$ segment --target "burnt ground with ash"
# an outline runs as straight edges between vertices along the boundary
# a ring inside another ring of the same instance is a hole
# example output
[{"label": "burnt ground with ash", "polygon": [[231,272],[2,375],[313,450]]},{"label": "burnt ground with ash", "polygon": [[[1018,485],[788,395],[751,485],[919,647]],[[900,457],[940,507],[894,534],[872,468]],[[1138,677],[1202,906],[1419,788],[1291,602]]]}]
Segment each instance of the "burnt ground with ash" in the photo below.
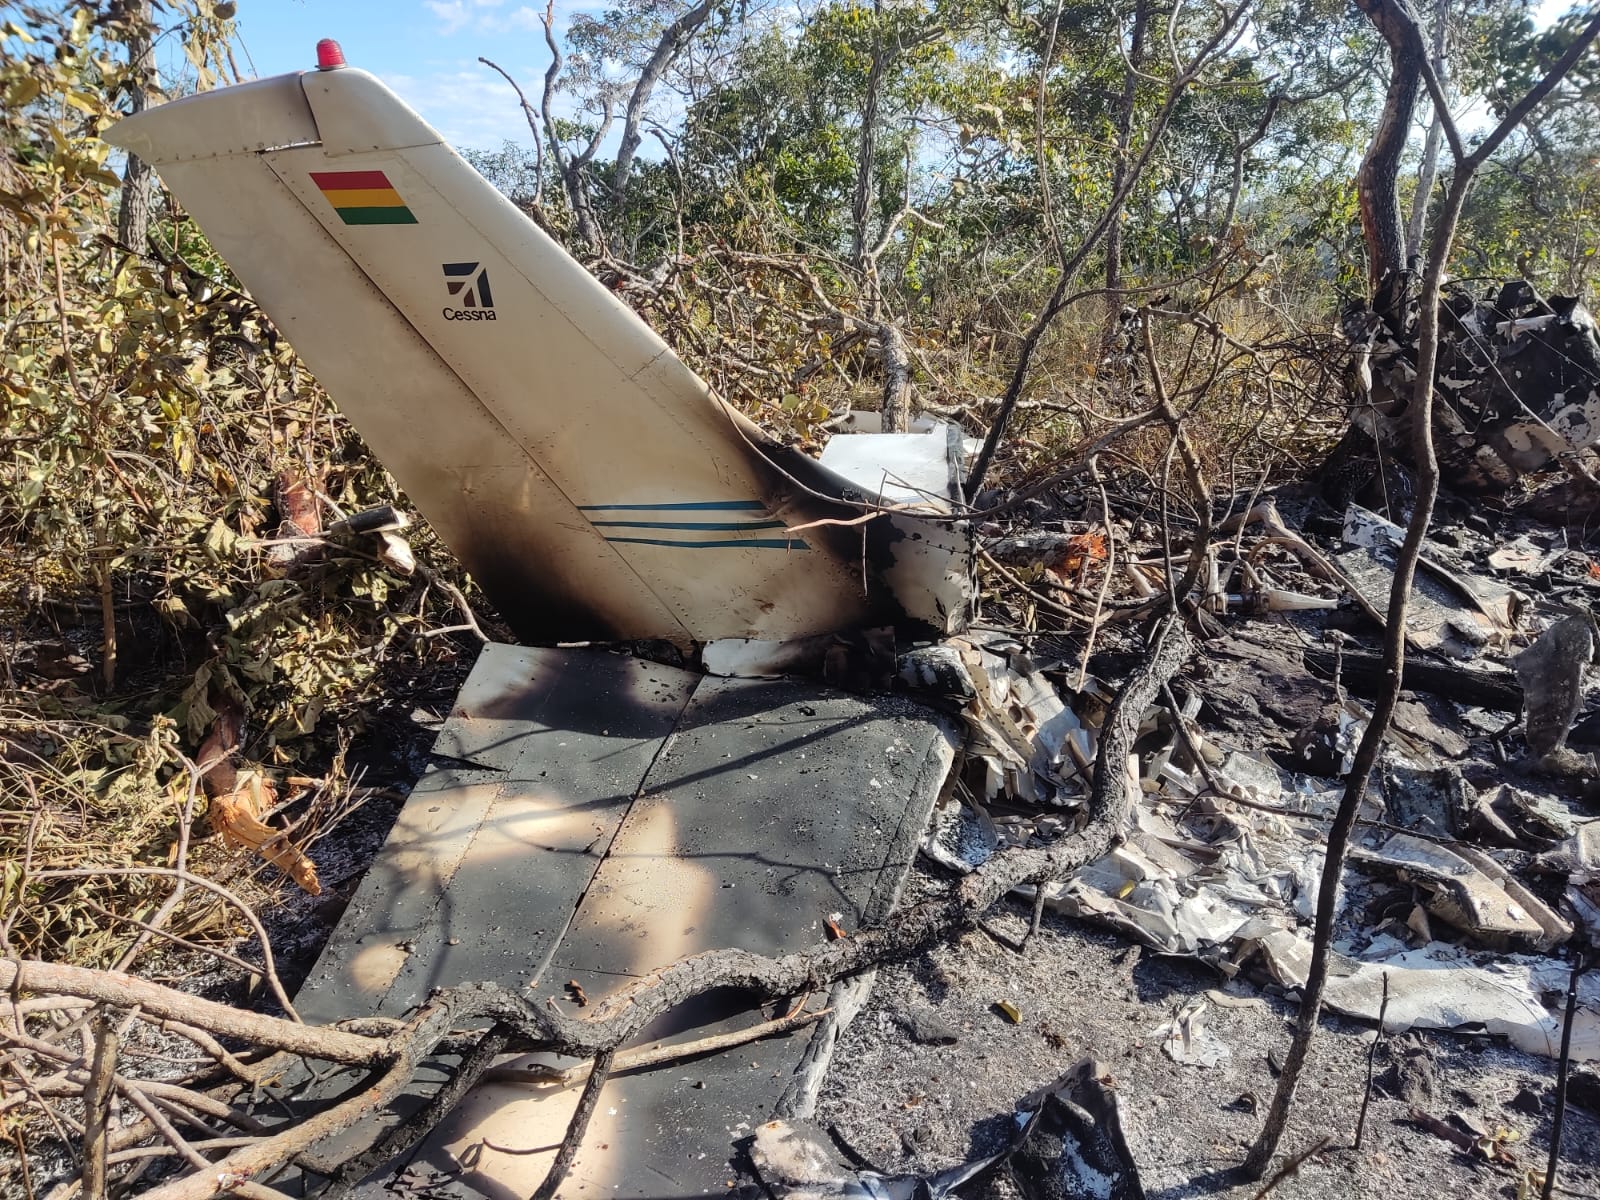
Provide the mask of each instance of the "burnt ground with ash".
[{"label": "burnt ground with ash", "polygon": [[[1208,1196],[1251,1198],[1261,1187],[1230,1176],[1257,1132],[1274,1084],[1273,1062],[1287,1051],[1296,1006],[1247,986],[1223,991],[1237,1007],[1211,1002],[1212,1026],[1232,1055],[1215,1068],[1180,1065],[1161,1051],[1160,1023],[1188,1001],[1225,987],[1223,976],[1196,962],[1152,953],[1080,921],[1049,915],[1021,954],[978,932],[879,974],[871,1001],[840,1040],[815,1118],[874,1166],[890,1174],[927,1173],[998,1150],[1010,1135],[1014,1103],[1090,1054],[1110,1068],[1146,1194],[1153,1200]],[[1333,1146],[1273,1190],[1278,1197],[1516,1197],[1522,1167],[1544,1170],[1556,1074],[1553,1061],[1515,1051],[1498,1039],[1437,1032],[1388,1035],[1379,1041],[1377,1075],[1361,1152],[1349,1150],[1364,1091],[1372,1026],[1338,1017],[1324,1019],[1282,1149],[1292,1155],[1330,1134]],[[1559,1179],[1565,1195],[1600,1196],[1600,1113],[1569,1104]],[[1458,1112],[1492,1136],[1504,1129],[1516,1137],[1505,1147],[1518,1166],[1495,1165],[1463,1152],[1407,1119],[1414,1105],[1442,1117]],[[967,1194],[991,1199],[1051,1195],[1031,1179],[1017,1185],[1004,1169]],[[991,924],[1013,940],[1027,930],[1027,905],[1015,904]],[[907,891],[913,896],[945,885],[919,870]],[[937,1033],[958,1038],[953,1044],[927,1044],[917,1039]],[[1021,1015],[1015,1024],[997,1005],[1008,1000]]]},{"label": "burnt ground with ash", "polygon": [[[995,1151],[1011,1136],[1015,1103],[1088,1055],[1103,1063],[1114,1081],[1143,1188],[1150,1197],[1255,1196],[1260,1188],[1230,1174],[1258,1131],[1289,1036],[1296,1006],[1275,986],[1245,972],[1235,981],[1197,959],[1160,954],[1086,922],[1052,914],[1020,952],[1008,947],[1026,932],[1028,905],[1014,901],[987,919],[992,936],[977,932],[879,972],[873,996],[839,1042],[816,1115],[844,1147],[889,1175],[922,1174]],[[1527,1171],[1542,1172],[1550,1135],[1556,1064],[1488,1036],[1431,1030],[1378,1037],[1377,1074],[1361,1152],[1349,1148],[1364,1093],[1372,1025],[1326,1015],[1281,1152],[1293,1156],[1328,1134],[1332,1145],[1274,1188],[1280,1196],[1518,1196]],[[1389,818],[1406,824],[1449,817],[1416,786],[1417,771],[1452,770],[1481,794],[1508,782],[1559,820],[1576,823],[1600,815],[1591,778],[1550,776],[1531,769],[1512,714],[1476,703],[1506,684],[1506,661],[1558,613],[1600,594],[1600,580],[1568,532],[1531,522],[1466,522],[1459,511],[1434,535],[1464,568],[1510,582],[1531,601],[1517,638],[1466,663],[1433,658],[1437,672],[1406,692],[1395,723],[1412,759],[1384,761],[1373,783]],[[1372,690],[1361,660],[1379,645],[1372,623],[1346,605],[1328,612],[1205,618],[1207,637],[1174,686],[1178,696],[1198,698],[1197,730],[1221,749],[1259,754],[1285,774],[1338,783],[1326,717],[1340,690],[1358,699]],[[263,916],[286,984],[303,980],[393,821],[408,786],[426,766],[437,717],[446,712],[459,679],[434,679],[385,712],[351,749],[366,784],[385,788],[309,848],[326,888],[319,899],[286,890]],[[1558,1195],[1600,1196],[1600,1081],[1589,1067],[1568,1110]],[[1196,999],[1208,999],[1207,1026],[1227,1048],[1228,1058],[1212,1067],[1180,1064],[1163,1052],[1160,1024]],[[226,969],[169,955],[152,974],[202,995],[271,1008]],[[1355,891],[1340,933],[1386,925],[1398,933],[1417,896],[1393,882]],[[962,1190],[962,1195],[1036,1200],[1063,1194],[1058,1181],[1022,1177],[1015,1160]],[[1557,904],[1563,881],[1525,873],[1536,851],[1556,845],[1559,830],[1546,825],[1526,847],[1498,846],[1494,853],[1548,903]],[[1136,639],[1107,627],[1089,667],[1107,693],[1139,657]],[[1034,654],[1069,696],[1081,645],[1038,638]],[[1420,1111],[1495,1145],[1499,1163],[1448,1142],[1413,1119]],[[1581,712],[1571,740],[1578,751],[1600,749],[1600,712]],[[947,878],[919,865],[906,885],[908,903],[948,886]],[[1000,803],[988,814],[1013,830],[1037,825],[1037,812]],[[1290,559],[1269,558],[1279,582],[1316,592]],[[1516,568],[1492,568],[1488,556],[1517,542],[1527,549]],[[1317,541],[1326,549],[1338,546],[1330,526]],[[41,1158],[39,1182],[53,1173]]]},{"label": "burnt ground with ash", "polygon": [[[989,922],[997,937],[974,933],[880,974],[872,1000],[840,1042],[815,1118],[841,1145],[890,1175],[925,1174],[996,1152],[1012,1134],[1015,1103],[1087,1055],[1105,1064],[1113,1079],[1144,1188],[1150,1197],[1256,1196],[1261,1186],[1233,1174],[1260,1127],[1298,1010],[1284,989],[1247,970],[1235,980],[1194,958],[1161,954],[1082,921],[1052,915],[1019,953],[1006,944],[1026,933],[1029,905],[1013,902]],[[1417,680],[1401,697],[1392,745],[1373,776],[1371,815],[1388,825],[1358,828],[1358,848],[1403,827],[1488,847],[1495,860],[1557,910],[1566,879],[1531,871],[1536,854],[1600,813],[1592,772],[1553,774],[1532,766],[1523,729],[1505,708],[1506,664],[1550,623],[1600,597],[1580,532],[1455,505],[1448,507],[1431,544],[1461,570],[1511,585],[1527,599],[1517,633],[1506,643],[1460,659],[1414,652]],[[1378,1036],[1372,1023],[1325,1014],[1279,1159],[1331,1138],[1330,1146],[1273,1189],[1280,1196],[1537,1196],[1551,1135],[1558,1064],[1481,1033],[1421,1030]],[[1345,604],[1335,611],[1217,619],[1175,690],[1199,697],[1198,732],[1221,749],[1254,753],[1304,785],[1338,786],[1328,714],[1342,693],[1358,701],[1375,693],[1376,628]],[[1600,1196],[1600,1083],[1591,1065],[1575,1074],[1566,1120],[1557,1195]],[[1336,942],[1380,927],[1422,942],[1403,926],[1420,896],[1400,880],[1350,873]],[[1480,798],[1510,784],[1534,819],[1506,837],[1490,837],[1440,799],[1438,783],[1455,778]],[[1229,1056],[1213,1067],[1180,1064],[1162,1051],[1162,1023],[1199,999]],[[1014,1159],[970,1195],[1038,1198],[1065,1195],[1059,1181],[1018,1176]],[[1111,644],[1092,659],[1093,671],[1112,684],[1137,657],[1136,647]],[[1568,744],[1582,755],[1596,750],[1600,713],[1581,709]],[[1361,1151],[1351,1149],[1374,1041],[1376,1074]],[[1417,1121],[1424,1113],[1495,1150],[1461,1149]],[[1036,830],[1036,816],[1002,801],[989,804],[989,820]],[[1039,640],[1034,654],[1073,666],[1078,647]],[[1273,559],[1279,581],[1310,592],[1317,587],[1291,564]],[[919,865],[907,890],[915,898],[946,885]],[[1430,936],[1476,949],[1473,939],[1435,920]],[[1337,525],[1323,517],[1316,542],[1325,550],[1338,549]]]}]

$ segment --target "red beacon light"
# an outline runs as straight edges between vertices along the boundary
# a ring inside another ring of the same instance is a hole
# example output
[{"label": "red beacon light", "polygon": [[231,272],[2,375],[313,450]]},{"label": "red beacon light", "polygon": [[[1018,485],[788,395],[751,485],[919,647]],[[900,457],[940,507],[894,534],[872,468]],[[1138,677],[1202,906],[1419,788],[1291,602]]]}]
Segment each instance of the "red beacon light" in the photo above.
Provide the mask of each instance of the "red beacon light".
[{"label": "red beacon light", "polygon": [[324,38],[318,41],[316,49],[317,59],[317,69],[322,70],[332,70],[342,68],[347,65],[342,49],[336,40]]}]

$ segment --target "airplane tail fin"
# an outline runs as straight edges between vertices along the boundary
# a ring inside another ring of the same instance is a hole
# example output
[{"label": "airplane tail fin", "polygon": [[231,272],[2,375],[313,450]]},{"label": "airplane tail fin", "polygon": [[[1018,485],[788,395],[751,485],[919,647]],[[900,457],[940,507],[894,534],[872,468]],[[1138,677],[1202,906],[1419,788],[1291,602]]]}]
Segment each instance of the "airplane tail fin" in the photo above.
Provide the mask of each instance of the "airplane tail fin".
[{"label": "airplane tail fin", "polygon": [[528,640],[790,638],[870,623],[911,622],[942,634],[963,624],[969,595],[967,538],[959,527],[902,511],[860,523],[858,499],[879,500],[879,493],[773,442],[711,392],[644,322],[484,179],[374,76],[339,67],[276,77],[174,101],[120,122],[106,139],[151,163],[408,494],[522,637]]}]

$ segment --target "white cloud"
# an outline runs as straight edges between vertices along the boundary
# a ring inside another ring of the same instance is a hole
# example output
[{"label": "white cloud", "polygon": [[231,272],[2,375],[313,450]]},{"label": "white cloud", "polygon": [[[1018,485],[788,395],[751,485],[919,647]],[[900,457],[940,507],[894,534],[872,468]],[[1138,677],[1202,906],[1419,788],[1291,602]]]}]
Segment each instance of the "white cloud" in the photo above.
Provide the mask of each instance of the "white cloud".
[{"label": "white cloud", "polygon": [[443,23],[439,30],[440,36],[450,36],[472,22],[464,0],[426,0],[425,7],[430,11]]},{"label": "white cloud", "polygon": [[[522,4],[508,11],[501,11],[508,0],[424,0],[424,6],[440,23],[436,31],[438,37],[452,37],[465,31],[485,35],[541,32],[544,9],[536,5]],[[571,3],[559,0],[554,6],[557,29],[564,27]]]}]

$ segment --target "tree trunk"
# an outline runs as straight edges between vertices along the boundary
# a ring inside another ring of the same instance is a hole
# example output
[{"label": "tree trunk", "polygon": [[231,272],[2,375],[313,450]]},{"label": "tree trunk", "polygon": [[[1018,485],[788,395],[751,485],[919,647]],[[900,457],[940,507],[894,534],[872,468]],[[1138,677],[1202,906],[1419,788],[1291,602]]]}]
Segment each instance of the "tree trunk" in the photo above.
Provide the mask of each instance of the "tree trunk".
[{"label": "tree trunk", "polygon": [[881,430],[885,433],[908,432],[911,419],[911,377],[907,346],[903,336],[896,326],[888,321],[879,326],[879,340],[883,363],[884,377],[881,410]]},{"label": "tree trunk", "polygon": [[[1408,264],[1420,256],[1427,212],[1436,180],[1438,160],[1442,142],[1444,115],[1435,107],[1427,135],[1419,170],[1418,182],[1406,231],[1406,252]],[[1432,66],[1443,96],[1449,98],[1448,60],[1446,52],[1449,0],[1437,0],[1432,39]]]},{"label": "tree trunk", "polygon": [[706,20],[713,8],[713,0],[703,0],[700,4],[681,15],[665,29],[633,90],[625,113],[623,133],[615,164],[612,185],[612,196],[619,202],[623,197],[637,149],[643,140],[639,130],[645,107],[660,79],[686,47],[693,35]]},{"label": "tree trunk", "polygon": [[541,104],[541,112],[552,158],[561,181],[576,223],[579,240],[588,251],[595,252],[604,248],[601,233],[590,205],[584,179],[584,167],[611,122],[612,108],[608,100],[604,123],[591,143],[586,156],[569,154],[557,134],[552,110],[557,81],[563,62],[563,56],[553,30],[553,1],[541,18],[547,45],[551,53],[551,61],[546,71]]},{"label": "tree trunk", "polygon": [[[1128,66],[1117,118],[1117,136],[1112,181],[1112,195],[1120,194],[1127,177],[1131,135],[1136,106],[1139,72],[1144,60],[1144,44],[1149,12],[1149,0],[1137,0],[1128,54]],[[1121,286],[1122,226],[1124,203],[1117,203],[1106,237],[1106,263],[1105,286],[1112,294],[1107,297],[1107,329],[1114,330],[1120,313],[1121,299],[1116,293]]]},{"label": "tree trunk", "polygon": [[[136,155],[129,153],[125,164],[118,217],[118,244],[137,255],[146,253],[152,202],[152,168]],[[131,91],[130,112],[135,115],[145,111],[150,93],[155,85],[156,73],[150,0],[136,0],[128,9],[129,30],[128,39]]]},{"label": "tree trunk", "polygon": [[[865,270],[869,243],[868,226],[875,196],[875,165],[878,130],[877,118],[885,56],[881,23],[882,17],[881,0],[874,5],[875,32],[872,56],[863,103],[858,151],[858,160],[852,211],[853,223],[851,261],[858,273]],[[876,292],[875,281],[867,281],[872,291]],[[874,296],[869,298],[869,308],[876,303]]]},{"label": "tree trunk", "polygon": [[1418,25],[1402,0],[1354,0],[1387,42],[1391,60],[1391,77],[1380,122],[1358,173],[1360,216],[1368,253],[1368,280],[1373,310],[1386,317],[1395,317],[1404,311],[1404,288],[1400,285],[1406,265],[1406,243],[1398,187],[1400,166],[1415,109],[1426,51]]}]

